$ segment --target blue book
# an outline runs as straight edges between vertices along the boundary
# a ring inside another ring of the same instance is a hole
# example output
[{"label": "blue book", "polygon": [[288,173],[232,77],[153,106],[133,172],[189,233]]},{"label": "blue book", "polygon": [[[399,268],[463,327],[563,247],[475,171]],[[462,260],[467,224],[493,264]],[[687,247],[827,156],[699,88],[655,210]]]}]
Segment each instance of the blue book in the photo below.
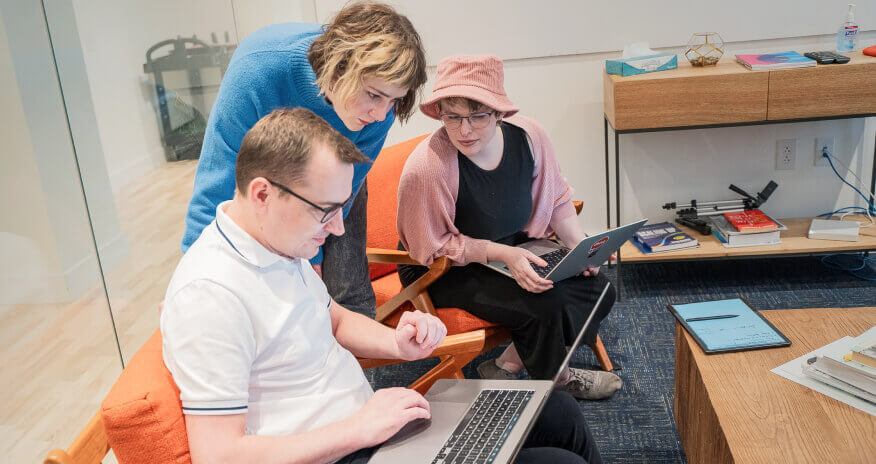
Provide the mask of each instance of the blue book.
[{"label": "blue book", "polygon": [[654,224],[647,224],[641,227],[634,235],[633,239],[639,243],[635,244],[646,253],[657,253],[689,248],[698,246],[698,240],[685,233],[674,225],[668,222],[662,222]]}]

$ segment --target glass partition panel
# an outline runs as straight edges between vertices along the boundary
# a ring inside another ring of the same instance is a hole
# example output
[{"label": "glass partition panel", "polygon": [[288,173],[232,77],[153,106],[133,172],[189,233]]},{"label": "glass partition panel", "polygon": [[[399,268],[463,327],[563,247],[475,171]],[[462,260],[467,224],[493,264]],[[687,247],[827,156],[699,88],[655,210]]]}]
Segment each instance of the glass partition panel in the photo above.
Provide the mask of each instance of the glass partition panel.
[{"label": "glass partition panel", "polygon": [[126,362],[158,328],[159,306],[179,258],[185,217],[206,122],[224,72],[238,43],[231,1],[201,0],[189,1],[45,0],[46,18],[57,55],[60,80],[69,113],[79,124],[72,124],[72,136],[78,147],[86,190],[112,310],[118,330],[121,351]]},{"label": "glass partition panel", "polygon": [[0,104],[5,113],[0,129],[0,181],[2,212],[0,219],[0,363],[2,367],[2,453],[12,462],[41,462],[51,448],[67,448],[92,417],[125,364],[158,328],[159,304],[181,255],[180,245],[204,129],[221,81],[239,38],[265,25],[286,21],[315,21],[314,5],[311,0],[195,0],[183,2],[168,0],[43,0],[39,2],[0,2]]},{"label": "glass partition panel", "polygon": [[[67,118],[40,2],[6,2],[0,10],[0,107],[3,113],[0,129],[0,309],[0,398],[0,451],[3,462],[42,462],[50,449],[67,447],[98,409],[99,404],[123,368],[95,251],[95,243]],[[95,182],[95,191],[104,187]]]}]

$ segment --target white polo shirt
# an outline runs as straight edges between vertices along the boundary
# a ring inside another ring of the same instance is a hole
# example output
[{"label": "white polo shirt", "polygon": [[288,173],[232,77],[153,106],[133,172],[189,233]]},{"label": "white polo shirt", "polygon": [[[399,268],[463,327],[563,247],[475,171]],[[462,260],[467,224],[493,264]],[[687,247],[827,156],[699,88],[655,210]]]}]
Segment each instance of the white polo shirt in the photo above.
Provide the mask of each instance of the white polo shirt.
[{"label": "white polo shirt", "polygon": [[223,210],[227,202],[218,205],[216,217],[182,258],[169,284],[160,320],[164,360],[179,388],[184,414],[225,415],[246,413],[246,433],[256,435],[282,435],[302,432],[345,419],[361,408],[373,393],[355,357],[338,344],[332,333],[329,307],[332,301],[322,281],[306,260],[285,258],[266,249],[231,220]]}]

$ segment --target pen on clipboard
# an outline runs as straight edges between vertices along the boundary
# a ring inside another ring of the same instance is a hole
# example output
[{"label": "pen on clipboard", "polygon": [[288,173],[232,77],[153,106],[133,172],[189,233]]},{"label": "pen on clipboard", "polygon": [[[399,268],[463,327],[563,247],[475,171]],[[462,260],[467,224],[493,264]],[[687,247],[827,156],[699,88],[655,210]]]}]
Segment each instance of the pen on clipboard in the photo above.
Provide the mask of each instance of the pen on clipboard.
[{"label": "pen on clipboard", "polygon": [[688,318],[684,320],[687,322],[703,321],[710,320],[725,319],[739,317],[735,314],[733,315],[720,315],[712,316],[700,317]]}]

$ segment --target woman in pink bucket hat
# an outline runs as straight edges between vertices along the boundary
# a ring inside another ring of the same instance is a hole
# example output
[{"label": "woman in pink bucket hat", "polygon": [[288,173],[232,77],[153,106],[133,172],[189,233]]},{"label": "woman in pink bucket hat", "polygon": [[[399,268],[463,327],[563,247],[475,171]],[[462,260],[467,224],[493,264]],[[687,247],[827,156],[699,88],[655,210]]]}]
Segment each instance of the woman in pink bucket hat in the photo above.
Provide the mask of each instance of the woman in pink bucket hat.
[{"label": "woman in pink bucket hat", "polygon": [[[477,367],[482,378],[514,379],[524,366],[533,379],[552,379],[580,328],[593,310],[597,312],[584,337],[584,343],[593,344],[601,321],[609,312],[616,298],[613,286],[598,307],[593,308],[608,279],[595,268],[586,269],[581,275],[554,283],[538,275],[530,263],[542,266],[548,264],[531,252],[513,245],[555,234],[571,248],[587,236],[578,223],[572,202],[572,190],[561,174],[549,136],[537,122],[518,114],[518,109],[507,96],[503,86],[503,63],[498,57],[487,55],[455,55],[439,61],[434,91],[419,107],[426,116],[442,121],[444,126],[420,143],[407,161],[401,177],[398,194],[398,229],[402,245],[417,262],[427,265],[443,255],[452,259],[454,267],[429,287],[429,294],[437,307],[460,307],[483,319],[511,329],[513,342],[498,359],[488,360]],[[567,369],[558,387],[580,399],[599,399],[609,397],[623,385],[620,378],[611,372]],[[427,271],[422,266],[399,266],[402,283],[407,286]],[[490,262],[504,262],[514,276],[513,280],[480,264]]]}]

